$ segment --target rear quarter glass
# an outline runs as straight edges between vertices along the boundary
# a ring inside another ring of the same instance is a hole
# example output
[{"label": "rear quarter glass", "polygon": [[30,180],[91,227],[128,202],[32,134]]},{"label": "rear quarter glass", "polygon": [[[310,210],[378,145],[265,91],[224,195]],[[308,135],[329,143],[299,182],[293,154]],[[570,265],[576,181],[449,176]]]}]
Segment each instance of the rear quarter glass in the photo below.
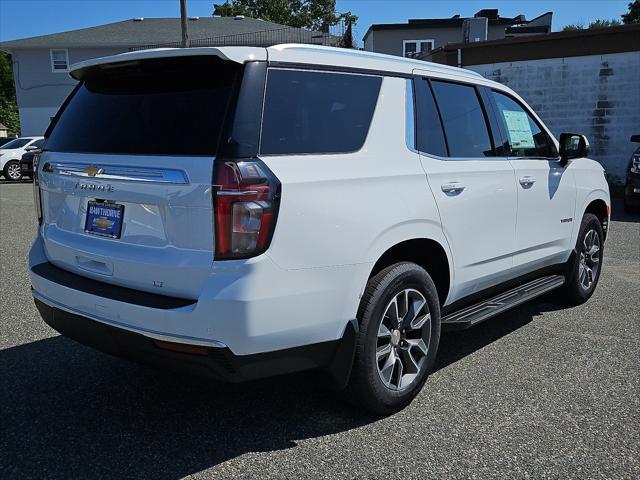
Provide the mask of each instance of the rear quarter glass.
[{"label": "rear quarter glass", "polygon": [[307,154],[322,153],[341,153],[357,151],[362,147],[366,138],[377,102],[382,80],[382,77],[339,73],[276,69],[270,69],[268,74],[263,119],[263,123],[260,153],[268,155]]}]

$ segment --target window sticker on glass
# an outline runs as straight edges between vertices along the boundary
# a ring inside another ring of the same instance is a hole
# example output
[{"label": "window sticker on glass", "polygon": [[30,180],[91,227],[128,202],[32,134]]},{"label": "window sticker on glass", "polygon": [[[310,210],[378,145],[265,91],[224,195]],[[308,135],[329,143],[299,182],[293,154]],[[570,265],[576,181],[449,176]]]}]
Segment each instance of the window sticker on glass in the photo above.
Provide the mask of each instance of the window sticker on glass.
[{"label": "window sticker on glass", "polygon": [[522,111],[503,110],[503,113],[507,127],[512,148],[514,149],[527,148],[535,148],[535,144],[530,124],[526,113]]}]

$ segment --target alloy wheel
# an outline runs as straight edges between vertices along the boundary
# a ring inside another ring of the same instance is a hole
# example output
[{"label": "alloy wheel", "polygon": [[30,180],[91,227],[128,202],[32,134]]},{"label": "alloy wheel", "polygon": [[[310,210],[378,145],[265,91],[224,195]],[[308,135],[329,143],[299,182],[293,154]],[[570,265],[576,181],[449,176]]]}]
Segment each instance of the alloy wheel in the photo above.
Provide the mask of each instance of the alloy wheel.
[{"label": "alloy wheel", "polygon": [[582,243],[579,260],[579,273],[578,277],[581,287],[585,290],[589,290],[597,277],[600,266],[600,239],[597,233],[594,229],[590,229],[586,234]]},{"label": "alloy wheel", "polygon": [[7,166],[7,172],[6,172],[9,180],[20,180],[22,177],[20,166],[20,165],[16,163],[12,163]]},{"label": "alloy wheel", "polygon": [[414,289],[405,289],[394,296],[387,306],[379,324],[377,339],[376,362],[380,378],[386,387],[395,390],[406,390],[419,376],[426,363],[431,333],[431,318],[426,300],[423,294]]}]

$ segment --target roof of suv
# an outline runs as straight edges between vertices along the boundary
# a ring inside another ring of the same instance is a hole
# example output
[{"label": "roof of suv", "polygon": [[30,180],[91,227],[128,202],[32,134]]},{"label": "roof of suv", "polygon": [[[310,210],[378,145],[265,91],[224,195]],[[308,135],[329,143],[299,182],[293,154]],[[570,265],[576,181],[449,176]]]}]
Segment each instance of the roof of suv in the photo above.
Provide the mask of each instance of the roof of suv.
[{"label": "roof of suv", "polygon": [[297,44],[284,44],[267,48],[269,62],[281,62],[302,63],[367,69],[404,74],[411,74],[416,70],[422,70],[450,74],[477,79],[483,77],[477,73],[472,71],[440,64],[396,56],[365,51],[332,47]]},{"label": "roof of suv", "polygon": [[182,56],[212,55],[240,63],[258,60],[276,62],[362,69],[402,74],[411,74],[418,70],[438,75],[444,75],[473,81],[486,80],[476,72],[459,68],[429,62],[382,54],[341,48],[299,44],[283,44],[266,48],[258,47],[203,47],[183,49],[177,48],[166,48],[143,50],[88,60],[71,66],[70,73],[73,77],[79,79],[87,68],[100,65],[152,58],[164,58]]}]

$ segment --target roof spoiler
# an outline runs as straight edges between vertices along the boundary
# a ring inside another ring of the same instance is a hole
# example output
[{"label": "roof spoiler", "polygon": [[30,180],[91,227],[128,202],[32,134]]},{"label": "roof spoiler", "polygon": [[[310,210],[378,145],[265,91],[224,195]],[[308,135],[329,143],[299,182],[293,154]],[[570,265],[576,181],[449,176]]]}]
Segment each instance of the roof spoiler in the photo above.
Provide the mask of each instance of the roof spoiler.
[{"label": "roof spoiler", "polygon": [[70,76],[77,80],[82,80],[88,70],[98,67],[106,68],[120,66],[147,59],[181,57],[194,56],[216,56],[222,59],[238,63],[244,63],[248,61],[267,61],[267,53],[265,48],[255,47],[200,47],[198,48],[162,48],[136,51],[104,57],[96,58],[77,63],[72,65],[69,72]]}]

